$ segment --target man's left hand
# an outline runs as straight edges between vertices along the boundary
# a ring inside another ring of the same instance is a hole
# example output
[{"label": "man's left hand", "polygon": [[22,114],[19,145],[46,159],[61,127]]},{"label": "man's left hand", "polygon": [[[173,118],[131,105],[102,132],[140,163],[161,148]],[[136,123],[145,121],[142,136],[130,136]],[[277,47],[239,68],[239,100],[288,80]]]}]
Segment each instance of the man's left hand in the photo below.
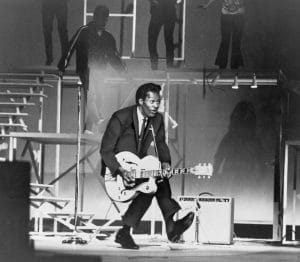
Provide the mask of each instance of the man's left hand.
[{"label": "man's left hand", "polygon": [[164,176],[166,178],[170,178],[172,175],[170,171],[171,171],[171,167],[169,163],[165,162],[163,162],[162,165],[162,169],[165,171]]}]

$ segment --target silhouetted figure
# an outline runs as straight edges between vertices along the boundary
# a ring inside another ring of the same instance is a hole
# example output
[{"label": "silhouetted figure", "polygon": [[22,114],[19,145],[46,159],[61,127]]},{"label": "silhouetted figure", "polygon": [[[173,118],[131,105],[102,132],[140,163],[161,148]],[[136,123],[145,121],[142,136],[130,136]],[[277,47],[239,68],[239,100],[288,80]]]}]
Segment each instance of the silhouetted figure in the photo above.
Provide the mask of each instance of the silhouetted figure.
[{"label": "silhouetted figure", "polygon": [[164,26],[164,37],[166,49],[166,61],[167,67],[173,67],[174,59],[174,47],[173,36],[175,25],[177,18],[176,7],[176,3],[182,1],[172,0],[150,0],[150,11],[151,17],[148,29],[148,46],[150,55],[151,67],[152,70],[158,70],[158,61],[157,42],[160,30]]},{"label": "silhouetted figure", "polygon": [[[221,14],[221,41],[215,62],[215,64],[219,66],[220,69],[225,69],[227,65],[230,47],[230,40],[231,42],[231,59],[230,63],[231,69],[237,69],[243,65],[243,59],[241,49],[241,43],[244,25],[244,12],[245,14],[244,0],[223,0]],[[206,4],[201,7],[206,8],[216,0],[209,0]]]},{"label": "silhouetted figure", "polygon": [[45,65],[51,65],[53,61],[53,45],[52,38],[53,26],[54,18],[56,17],[61,47],[62,55],[66,52],[68,45],[67,17],[68,9],[67,5],[68,0],[42,0],[42,19],[44,39],[45,43],[46,61]]},{"label": "silhouetted figure", "polygon": [[100,124],[103,119],[100,112],[97,110],[96,99],[100,100],[104,97],[96,97],[96,87],[98,90],[102,86],[91,84],[96,81],[90,81],[92,71],[92,79],[98,75],[103,77],[103,72],[99,72],[106,69],[108,62],[116,71],[123,71],[126,69],[124,64],[123,64],[119,53],[116,47],[116,42],[113,36],[105,30],[109,15],[109,10],[106,6],[100,5],[95,8],[93,16],[93,21],[79,28],[78,30],[72,38],[67,52],[63,55],[58,64],[59,74],[62,75],[68,65],[74,51],[76,50],[76,71],[79,76],[87,94],[85,95],[87,108],[86,113],[85,129],[88,133],[92,130],[92,126],[96,123]]}]

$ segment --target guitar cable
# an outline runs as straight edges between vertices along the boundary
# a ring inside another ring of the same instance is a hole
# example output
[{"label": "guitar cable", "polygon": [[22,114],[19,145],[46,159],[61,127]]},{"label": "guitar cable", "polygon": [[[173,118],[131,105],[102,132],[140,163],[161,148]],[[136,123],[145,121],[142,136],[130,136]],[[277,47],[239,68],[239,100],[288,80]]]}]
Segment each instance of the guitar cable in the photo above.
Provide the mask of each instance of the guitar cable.
[{"label": "guitar cable", "polygon": [[[158,150],[156,141],[156,137],[153,125],[151,123],[150,129],[152,133],[154,146],[155,153],[157,158],[159,159],[158,154]],[[159,160],[159,166],[160,164],[159,168],[161,169],[161,163]]]}]

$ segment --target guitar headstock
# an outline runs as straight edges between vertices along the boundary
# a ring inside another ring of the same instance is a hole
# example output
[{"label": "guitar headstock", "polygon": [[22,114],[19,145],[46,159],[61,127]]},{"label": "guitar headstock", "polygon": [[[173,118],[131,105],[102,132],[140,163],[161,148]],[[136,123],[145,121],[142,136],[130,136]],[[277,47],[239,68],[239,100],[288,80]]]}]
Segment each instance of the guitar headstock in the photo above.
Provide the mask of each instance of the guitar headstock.
[{"label": "guitar headstock", "polygon": [[213,173],[213,165],[210,163],[200,163],[192,168],[191,168],[190,172],[195,175],[200,179],[201,178],[211,178],[211,177]]}]

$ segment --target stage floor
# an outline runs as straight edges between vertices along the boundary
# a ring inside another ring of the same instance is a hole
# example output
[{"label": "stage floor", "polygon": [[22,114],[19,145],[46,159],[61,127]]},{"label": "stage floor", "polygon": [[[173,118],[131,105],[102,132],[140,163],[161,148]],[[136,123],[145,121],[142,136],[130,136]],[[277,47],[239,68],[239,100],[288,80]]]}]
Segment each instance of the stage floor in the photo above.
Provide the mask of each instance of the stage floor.
[{"label": "stage floor", "polygon": [[37,256],[48,256],[53,257],[54,262],[55,257],[64,255],[75,256],[93,256],[101,261],[106,262],[133,261],[139,262],[142,261],[151,261],[155,262],[166,261],[185,261],[189,262],[196,261],[224,262],[247,261],[253,261],[282,262],[286,261],[293,262],[300,262],[300,245],[287,246],[277,245],[273,242],[235,239],[232,245],[197,244],[191,243],[175,244],[169,242],[158,236],[154,237],[142,235],[134,235],[135,242],[140,246],[140,250],[128,250],[120,248],[120,246],[114,242],[114,236],[104,240],[92,239],[89,243],[84,245],[76,244],[62,244],[63,239],[64,241],[68,237],[33,237],[34,242],[35,252]]}]

